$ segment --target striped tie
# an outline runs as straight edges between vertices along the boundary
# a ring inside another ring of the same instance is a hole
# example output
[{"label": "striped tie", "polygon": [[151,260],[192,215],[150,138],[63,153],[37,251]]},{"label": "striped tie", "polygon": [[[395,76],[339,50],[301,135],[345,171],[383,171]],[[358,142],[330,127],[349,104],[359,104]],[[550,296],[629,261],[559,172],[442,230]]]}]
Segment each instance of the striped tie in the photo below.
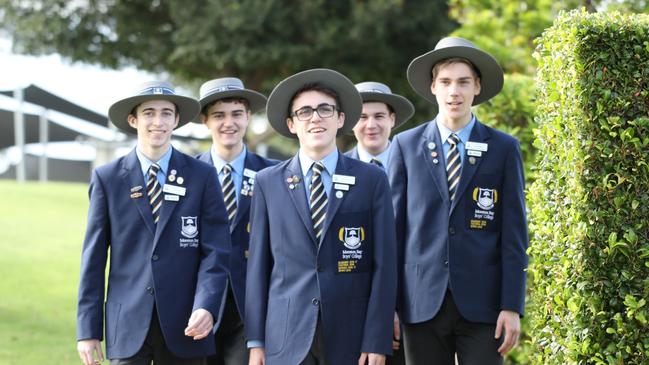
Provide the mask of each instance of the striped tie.
[{"label": "striped tie", "polygon": [[147,194],[152,211],[153,220],[156,225],[159,220],[159,213],[162,201],[161,186],[157,179],[157,174],[160,168],[157,164],[152,164],[149,168],[148,172],[147,189]]},{"label": "striped tie", "polygon": [[385,167],[384,166],[381,162],[381,161],[375,158],[372,158],[370,161],[370,163],[375,165],[381,168]]},{"label": "striped tie", "polygon": [[231,224],[236,216],[237,211],[236,196],[234,182],[232,176],[232,167],[230,164],[226,164],[223,168],[223,173],[222,190],[228,218]]},{"label": "striped tie", "polygon": [[327,197],[321,175],[324,169],[324,165],[319,162],[313,164],[312,168],[312,172],[310,192],[310,201],[311,215],[317,240],[319,241],[321,237],[325,219],[326,217]]},{"label": "striped tie", "polygon": [[448,186],[451,203],[454,201],[457,190],[459,184],[461,173],[461,161],[459,152],[458,148],[458,144],[460,141],[459,137],[454,133],[453,133],[448,137],[447,141],[450,145],[447,158],[446,167]]}]

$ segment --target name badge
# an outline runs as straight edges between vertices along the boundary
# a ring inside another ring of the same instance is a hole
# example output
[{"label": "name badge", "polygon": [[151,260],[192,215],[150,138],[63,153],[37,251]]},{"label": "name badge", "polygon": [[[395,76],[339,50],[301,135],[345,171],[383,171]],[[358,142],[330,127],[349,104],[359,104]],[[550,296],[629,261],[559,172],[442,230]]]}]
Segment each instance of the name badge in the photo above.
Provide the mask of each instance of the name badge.
[{"label": "name badge", "polygon": [[470,156],[480,157],[482,156],[482,152],[480,151],[472,150],[468,150],[467,148],[467,155]]},{"label": "name badge", "polygon": [[164,200],[167,201],[179,201],[179,196],[177,195],[169,194],[165,194],[164,196]]},{"label": "name badge", "polygon": [[332,182],[335,183],[340,183],[350,185],[354,185],[355,183],[355,176],[344,175],[334,174],[332,177]]},{"label": "name badge", "polygon": [[186,190],[186,189],[187,188],[174,185],[168,183],[166,184],[165,184],[163,188],[163,192],[168,193],[169,193],[181,196],[185,196]]},{"label": "name badge", "polygon": [[257,172],[244,167],[243,176],[249,177],[247,178],[254,179],[255,177]]},{"label": "name badge", "polygon": [[484,143],[467,141],[466,146],[465,146],[467,150],[474,150],[478,151],[487,152],[488,148],[488,144]]},{"label": "name badge", "polygon": [[334,184],[334,188],[335,190],[339,190],[348,191],[349,189],[349,185],[343,184]]}]

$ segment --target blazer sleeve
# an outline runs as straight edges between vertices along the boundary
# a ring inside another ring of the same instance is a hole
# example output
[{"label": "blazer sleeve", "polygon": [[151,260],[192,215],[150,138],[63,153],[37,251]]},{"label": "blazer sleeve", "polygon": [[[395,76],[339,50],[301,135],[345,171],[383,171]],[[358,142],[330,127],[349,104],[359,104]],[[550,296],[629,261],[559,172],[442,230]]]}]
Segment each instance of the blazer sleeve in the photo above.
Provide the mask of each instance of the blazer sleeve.
[{"label": "blazer sleeve", "polygon": [[394,215],[390,197],[390,190],[387,178],[383,172],[379,172],[372,199],[373,203],[372,209],[373,251],[372,266],[373,266],[371,290],[369,299],[361,348],[361,352],[392,354],[393,323],[397,285],[396,248],[396,240],[394,224]]},{"label": "blazer sleeve", "polygon": [[193,310],[201,308],[208,310],[216,321],[221,309],[221,304],[227,285],[229,265],[228,265],[231,246],[228,220],[215,169],[210,168],[203,194],[200,215],[201,229],[201,260],[197,277],[196,289],[194,299]]},{"label": "blazer sleeve", "polygon": [[406,168],[403,154],[398,136],[393,139],[388,174],[391,192],[393,211],[394,209],[396,240],[396,250],[398,277],[397,290],[397,309],[401,302],[402,272],[404,261],[404,254],[407,224],[407,189],[408,181]]},{"label": "blazer sleeve", "polygon": [[94,169],[89,188],[89,206],[86,233],[84,239],[81,260],[80,280],[78,294],[77,317],[77,340],[92,339],[103,340],[103,310],[105,279],[105,273],[110,236],[110,224],[107,199],[105,190],[98,172]]},{"label": "blazer sleeve", "polygon": [[251,227],[249,248],[250,252],[247,266],[245,316],[245,336],[247,341],[256,341],[265,342],[265,329],[268,300],[269,284],[273,261],[270,247],[269,214],[262,182],[258,178],[256,182],[255,191],[252,198],[250,214]]},{"label": "blazer sleeve", "polygon": [[524,174],[520,150],[518,142],[514,141],[507,154],[503,184],[503,198],[502,207],[503,211],[502,228],[502,240],[501,249],[503,270],[502,281],[501,310],[511,310],[523,315],[525,298],[526,272],[525,272],[528,262],[526,251],[528,246],[528,237],[524,189]]}]

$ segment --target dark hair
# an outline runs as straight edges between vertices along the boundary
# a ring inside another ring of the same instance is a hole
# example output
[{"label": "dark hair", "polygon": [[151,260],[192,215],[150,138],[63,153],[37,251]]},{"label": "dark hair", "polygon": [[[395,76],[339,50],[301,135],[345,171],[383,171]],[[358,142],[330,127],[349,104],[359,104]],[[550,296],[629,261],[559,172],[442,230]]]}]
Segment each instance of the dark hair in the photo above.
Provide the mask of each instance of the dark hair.
[{"label": "dark hair", "polygon": [[438,61],[433,67],[431,71],[432,77],[432,81],[436,81],[435,80],[441,68],[445,66],[457,63],[462,63],[467,65],[472,70],[474,78],[478,79],[481,78],[480,70],[470,61],[468,59],[459,57],[451,57],[453,58],[448,58]]},{"label": "dark hair", "polygon": [[320,92],[334,99],[336,104],[336,108],[340,111],[341,105],[340,98],[337,92],[330,88],[319,83],[310,83],[306,84],[296,91],[290,101],[288,107],[288,115],[290,116],[292,113],[292,108],[294,100],[301,94],[309,91],[313,91]]},{"label": "dark hair", "polygon": [[214,106],[217,102],[230,103],[239,103],[243,104],[247,112],[251,111],[250,110],[250,104],[248,100],[248,99],[242,97],[232,96],[233,97],[228,97],[220,99],[217,99],[212,101],[206,105],[201,109],[201,114],[206,115],[210,107]]},{"label": "dark hair", "polygon": [[389,104],[384,101],[376,100],[363,100],[363,103],[367,103],[372,102],[382,103],[385,104],[388,109],[389,113],[391,114],[395,113],[395,111],[393,107]]}]

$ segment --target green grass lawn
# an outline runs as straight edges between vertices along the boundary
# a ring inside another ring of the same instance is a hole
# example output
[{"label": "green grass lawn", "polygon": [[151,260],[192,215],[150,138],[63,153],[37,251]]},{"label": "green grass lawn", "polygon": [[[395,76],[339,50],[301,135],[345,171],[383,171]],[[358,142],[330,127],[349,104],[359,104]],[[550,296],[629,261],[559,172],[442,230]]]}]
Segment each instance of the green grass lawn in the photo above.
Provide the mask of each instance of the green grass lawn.
[{"label": "green grass lawn", "polygon": [[86,184],[40,183],[19,184],[11,181],[0,180],[0,365],[58,364],[81,364],[76,351],[75,323],[76,319],[76,296],[79,274],[79,264],[88,204]]}]

